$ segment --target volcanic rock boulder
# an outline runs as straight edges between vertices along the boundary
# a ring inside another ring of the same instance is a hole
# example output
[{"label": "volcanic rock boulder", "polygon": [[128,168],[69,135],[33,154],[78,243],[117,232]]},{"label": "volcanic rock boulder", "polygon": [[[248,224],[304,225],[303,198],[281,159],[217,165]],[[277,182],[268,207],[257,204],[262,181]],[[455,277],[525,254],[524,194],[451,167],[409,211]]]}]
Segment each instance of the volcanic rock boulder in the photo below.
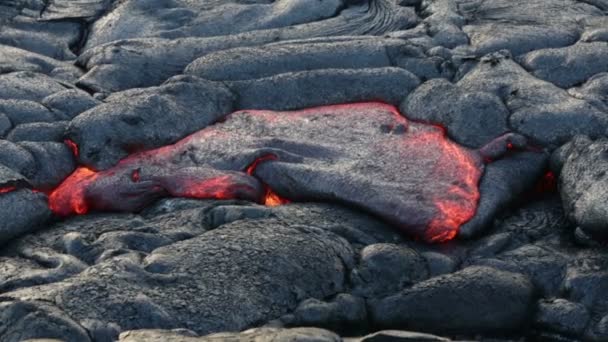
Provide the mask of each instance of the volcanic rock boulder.
[{"label": "volcanic rock boulder", "polygon": [[347,273],[353,264],[353,251],[343,239],[319,229],[300,226],[287,226],[275,220],[237,221],[187,240],[156,249],[142,260],[125,255],[109,259],[90,267],[84,272],[59,282],[2,294],[8,298],[21,298],[30,302],[37,298],[57,303],[58,308],[78,322],[94,320],[118,325],[121,330],[187,328],[201,334],[225,331],[239,331],[256,324],[280,317],[294,309],[305,298],[324,298],[342,292]]},{"label": "volcanic rock boulder", "polygon": [[548,82],[535,78],[519,65],[511,59],[510,55],[506,50],[483,57],[477,65],[457,82],[458,87],[469,92],[488,92],[501,98],[511,114],[509,118],[509,126],[515,131],[531,138],[545,146],[563,144],[577,134],[583,134],[597,136],[605,134],[608,126],[608,117],[605,113],[586,101],[572,97],[564,90]]},{"label": "volcanic rock boulder", "polygon": [[326,69],[285,73],[259,79],[227,82],[228,87],[238,95],[237,109],[257,109],[290,110],[326,105],[368,101],[380,101],[396,105],[421,82],[415,75],[404,69],[393,67],[384,68],[348,69]]},{"label": "volcanic rock boulder", "polygon": [[371,302],[370,306],[372,321],[380,327],[405,327],[427,331],[456,333],[483,332],[511,332],[525,325],[532,311],[533,287],[526,277],[520,274],[502,271],[486,267],[469,267],[455,273],[439,276],[417,284],[394,295]]},{"label": "volcanic rock boulder", "polygon": [[103,169],[109,168],[130,153],[156,147],[175,142],[181,138],[205,127],[232,111],[234,98],[233,94],[221,84],[204,80],[190,76],[178,76],[167,81],[162,86],[142,89],[134,89],[113,94],[107,98],[106,102],[79,115],[71,121],[67,136],[78,145],[80,162],[93,167]]},{"label": "volcanic rock boulder", "polygon": [[568,88],[585,81],[592,76],[599,73],[608,71],[608,42],[592,42],[590,43],[580,43],[566,47],[560,48],[537,50],[522,56],[523,67],[531,71],[537,77],[551,82],[562,88]]},{"label": "volcanic rock boulder", "polygon": [[10,191],[4,193],[0,193],[0,217],[3,217],[0,221],[0,245],[15,237],[37,229],[50,218],[51,213],[47,205],[47,197],[39,193],[35,193],[27,189],[15,189],[9,187]]},{"label": "volcanic rock boulder", "polygon": [[354,69],[377,68],[396,66],[404,68],[420,77],[432,78],[439,76],[438,65],[442,58],[431,58],[425,54],[424,50],[418,46],[400,39],[361,39],[361,37],[352,37],[352,39],[343,41],[333,41],[326,39],[292,41],[270,44],[258,47],[245,47],[226,50],[210,53],[195,60],[185,70],[185,74],[192,74],[209,80],[230,81],[264,78],[283,73],[325,69]]},{"label": "volcanic rock boulder", "polygon": [[[482,169],[481,157],[497,157],[507,151],[507,145],[520,141],[505,135],[478,152],[463,148],[449,141],[439,127],[407,121],[393,106],[376,103],[361,103],[349,105],[322,107],[294,112],[244,111],[233,113],[222,122],[202,130],[173,145],[133,155],[122,161],[115,167],[99,173],[84,167],[79,169],[51,194],[51,208],[59,215],[82,214],[92,209],[131,211],[141,209],[155,199],[164,196],[229,199],[237,198],[260,202],[281,203],[281,197],[296,201],[319,201],[339,202],[362,208],[396,225],[406,232],[429,241],[442,241],[454,237],[460,225],[470,219],[475,212],[479,195],[477,185]],[[94,140],[87,134],[87,141]]]},{"label": "volcanic rock boulder", "polygon": [[606,224],[608,220],[608,180],[606,171],[608,167],[608,141],[604,138],[593,141],[585,137],[578,137],[565,145],[558,151],[562,166],[559,181],[560,191],[565,211],[569,218],[588,234],[601,239],[608,239],[608,232]]}]

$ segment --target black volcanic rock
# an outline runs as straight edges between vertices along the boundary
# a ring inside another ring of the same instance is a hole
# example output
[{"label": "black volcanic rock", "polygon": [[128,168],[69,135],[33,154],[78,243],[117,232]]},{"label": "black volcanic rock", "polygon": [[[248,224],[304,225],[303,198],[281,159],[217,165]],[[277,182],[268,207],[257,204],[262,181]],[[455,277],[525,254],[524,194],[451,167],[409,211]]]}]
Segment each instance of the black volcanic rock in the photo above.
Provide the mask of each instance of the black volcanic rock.
[{"label": "black volcanic rock", "polygon": [[361,251],[360,260],[358,265],[352,272],[350,278],[351,284],[354,293],[367,297],[381,297],[393,293],[427,278],[429,273],[427,264],[425,259],[414,250],[407,247],[391,244],[374,244],[366,247]]},{"label": "black volcanic rock", "polygon": [[250,329],[240,333],[228,332],[212,334],[200,337],[190,331],[182,329],[178,329],[170,331],[166,330],[137,330],[124,332],[120,336],[119,342],[147,342],[153,340],[172,342],[216,342],[221,341],[244,342],[256,341],[263,342],[297,342],[301,341],[322,342],[339,342],[343,340],[340,337],[331,331],[315,328],[303,328],[298,328],[287,329],[273,328],[262,328]]},{"label": "black volcanic rock", "polygon": [[393,328],[405,326],[424,331],[459,333],[467,333],[472,331],[497,333],[498,332],[510,332],[525,326],[532,312],[533,287],[526,277],[520,274],[502,271],[486,267],[469,267],[455,273],[439,276],[419,283],[396,294],[370,302],[371,319],[373,323],[381,327]]},{"label": "black volcanic rock", "polygon": [[228,82],[228,87],[238,95],[237,109],[260,109],[285,110],[300,109],[317,106],[377,100],[393,104],[397,104],[420,83],[419,79],[413,74],[401,68],[387,67],[354,70],[344,69],[328,69],[280,74],[265,78],[250,80]]},{"label": "black volcanic rock", "polygon": [[0,194],[0,217],[3,217],[0,221],[0,244],[3,244],[15,237],[38,229],[51,218],[51,213],[47,205],[47,199],[44,195],[24,189],[14,191]]},{"label": "black volcanic rock", "polygon": [[564,299],[554,299],[539,302],[535,322],[538,326],[549,329],[553,331],[573,336],[577,336],[583,332],[587,325],[589,320],[589,314],[586,308],[582,304],[574,303]]},{"label": "black volcanic rock", "polygon": [[608,232],[605,224],[608,219],[608,208],[607,204],[608,182],[606,176],[606,170],[608,166],[608,142],[605,138],[592,141],[585,137],[578,137],[562,147],[559,152],[559,163],[564,166],[561,170],[559,182],[561,196],[567,216],[587,233],[597,238],[604,239],[608,238]]},{"label": "black volcanic rock", "polygon": [[234,98],[233,94],[222,84],[203,80],[195,77],[182,76],[171,79],[160,87],[137,89],[114,94],[107,98],[104,103],[81,114],[72,121],[68,129],[68,137],[78,144],[80,153],[79,162],[100,169],[109,168],[132,152],[158,147],[178,140],[205,127],[232,111]]},{"label": "black volcanic rock", "polygon": [[377,68],[396,66],[401,67],[420,77],[438,77],[437,62],[427,56],[423,49],[400,39],[358,39],[354,37],[349,41],[333,41],[326,39],[291,41],[266,45],[259,47],[245,47],[226,50],[210,53],[194,61],[185,69],[185,73],[194,75],[211,80],[226,81],[244,80],[268,77],[281,73],[328,69],[354,69]]},{"label": "black volcanic rock", "polygon": [[184,327],[202,334],[231,330],[240,330],[257,323],[283,315],[294,309],[305,298],[323,298],[344,291],[348,269],[353,266],[353,252],[343,239],[319,229],[300,226],[291,227],[272,220],[236,222],[187,240],[156,249],[143,259],[127,254],[104,261],[75,276],[59,282],[2,294],[7,297],[54,300],[64,312],[78,322],[93,320],[116,323],[124,330],[148,328],[169,328]]}]

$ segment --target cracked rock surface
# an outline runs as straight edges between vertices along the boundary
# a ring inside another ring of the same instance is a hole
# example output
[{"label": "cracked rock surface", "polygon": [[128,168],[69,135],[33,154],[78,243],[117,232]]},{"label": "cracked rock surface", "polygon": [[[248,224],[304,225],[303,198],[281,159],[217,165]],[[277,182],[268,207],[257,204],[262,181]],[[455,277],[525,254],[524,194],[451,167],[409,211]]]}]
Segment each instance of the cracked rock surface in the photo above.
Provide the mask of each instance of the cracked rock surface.
[{"label": "cracked rock surface", "polygon": [[[0,341],[180,341],[307,341],[349,342],[482,340],[608,341],[608,180],[608,1],[599,0],[0,0]],[[65,196],[71,212],[88,214],[66,217],[52,205],[59,187],[72,175],[84,175],[95,179]],[[225,175],[235,187],[212,196],[194,186]],[[439,217],[453,228],[440,244],[424,235]],[[471,157],[470,173],[463,173],[461,154]],[[420,132],[434,132],[428,141],[411,139]],[[439,137],[453,148],[442,151]],[[160,158],[154,151],[172,151]]]}]

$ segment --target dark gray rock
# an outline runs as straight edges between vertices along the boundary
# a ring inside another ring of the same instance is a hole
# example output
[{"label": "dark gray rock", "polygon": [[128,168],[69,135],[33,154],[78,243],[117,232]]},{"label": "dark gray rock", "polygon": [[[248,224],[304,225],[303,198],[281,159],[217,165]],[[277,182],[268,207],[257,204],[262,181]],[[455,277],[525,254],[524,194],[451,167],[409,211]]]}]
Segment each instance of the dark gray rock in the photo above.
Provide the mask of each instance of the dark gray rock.
[{"label": "dark gray rock", "polygon": [[334,333],[327,330],[315,328],[296,328],[288,329],[266,328],[258,328],[245,331],[240,333],[218,333],[200,337],[194,336],[187,331],[179,330],[170,331],[154,330],[138,330],[125,332],[120,335],[119,342],[145,342],[155,340],[170,342],[218,342],[222,341],[243,342],[255,341],[258,342],[299,342],[303,341],[312,342],[340,342],[341,338]]},{"label": "dark gray rock", "polygon": [[49,0],[40,17],[45,20],[76,20],[80,19],[90,21],[96,19],[103,14],[109,9],[113,2],[113,0],[96,0],[92,1],[88,0]]},{"label": "dark gray rock", "polygon": [[153,148],[172,143],[207,126],[232,111],[234,98],[231,92],[220,84],[193,77],[175,77],[159,87],[132,90],[114,94],[106,99],[105,103],[81,114],[70,123],[67,136],[77,144],[80,152],[79,161],[97,169],[107,169],[132,152]]},{"label": "dark gray rock", "polygon": [[481,197],[475,216],[461,227],[459,231],[459,237],[468,238],[474,237],[490,227],[494,219],[499,212],[507,208],[508,205],[519,199],[524,192],[531,189],[536,182],[542,175],[546,167],[547,156],[543,153],[531,152],[521,152],[493,162],[487,165],[479,186]]},{"label": "dark gray rock", "polygon": [[11,187],[26,187],[29,185],[25,177],[20,174],[12,169],[0,164],[0,186],[1,192],[9,191]]},{"label": "dark gray rock", "polygon": [[3,29],[0,33],[0,44],[8,45],[40,54],[56,59],[63,60],[76,58],[71,49],[77,47],[84,28],[82,23],[74,21],[57,21],[50,22],[40,20],[40,14],[46,6],[45,1],[29,1],[15,0],[3,2],[0,9],[1,14],[0,19]]},{"label": "dark gray rock", "polygon": [[508,131],[507,120],[510,114],[498,96],[485,92],[466,92],[444,79],[433,79],[422,84],[403,101],[400,106],[400,111],[410,118],[440,124],[447,129],[448,135],[457,142],[469,147],[478,148],[486,144],[498,136]]},{"label": "dark gray rock", "polygon": [[282,317],[281,322],[287,326],[301,326],[322,327],[337,332],[346,332],[350,334],[358,332],[364,332],[367,328],[367,313],[364,299],[347,294],[339,294],[330,301],[325,302],[317,299],[308,299],[299,304],[297,308],[292,313]]},{"label": "dark gray rock", "polygon": [[399,39],[354,39],[350,41],[329,42],[325,40],[306,40],[271,44],[259,47],[247,47],[231,49],[208,54],[194,61],[186,68],[185,73],[194,75],[211,80],[225,80],[230,81],[263,78],[283,73],[325,69],[353,69],[376,68],[395,66],[402,67],[418,76],[438,77],[437,65],[418,47]]},{"label": "dark gray rock", "polygon": [[9,141],[0,139],[0,164],[4,165],[16,172],[20,173],[26,177],[30,177],[34,175],[36,171],[36,161],[30,152],[22,146]]},{"label": "dark gray rock", "polygon": [[[566,46],[573,44],[578,40],[581,28],[580,20],[604,15],[602,11],[596,7],[574,0],[537,0],[521,2],[515,2],[508,0],[501,0],[488,2],[480,1],[471,2],[458,0],[454,3],[461,5],[457,8],[466,21],[466,25],[462,28],[469,38],[472,52],[479,56],[506,48],[516,55],[539,49]],[[555,13],[547,17],[545,13]]]},{"label": "dark gray rock", "polygon": [[18,301],[20,300],[9,301],[5,300],[0,303],[0,337],[2,341],[11,342],[21,342],[29,339],[44,338],[48,338],[55,339],[66,342],[86,342],[91,341],[85,329],[55,306],[46,302],[28,301]]},{"label": "dark gray rock", "polygon": [[568,88],[581,83],[597,73],[608,71],[608,42],[593,42],[589,43],[579,43],[567,47],[550,49],[542,49],[531,52],[521,57],[523,67],[531,71],[533,75],[539,78],[550,82],[562,88]]},{"label": "dark gray rock", "polygon": [[583,99],[590,102],[595,106],[607,112],[608,112],[608,73],[598,73],[590,78],[583,84],[579,87],[572,88],[567,91],[572,95],[577,98]]},{"label": "dark gray rock", "polygon": [[494,94],[501,98],[511,113],[509,124],[514,131],[525,135],[544,145],[558,145],[564,143],[577,134],[586,134],[594,136],[605,134],[608,123],[608,116],[588,102],[570,96],[567,92],[552,84],[533,77],[511,59],[509,53],[502,52],[486,56],[469,72],[457,83],[460,88],[467,91],[488,92]]},{"label": "dark gray rock", "polygon": [[40,101],[44,98],[58,92],[70,87],[66,84],[58,81],[46,75],[27,71],[22,72],[14,72],[0,75],[0,100],[12,99],[17,100],[21,100]]},{"label": "dark gray rock", "polygon": [[62,142],[68,125],[68,121],[59,121],[51,123],[45,122],[29,123],[18,125],[7,135],[6,139],[15,142],[26,141],[49,142]]},{"label": "dark gray rock", "polygon": [[3,220],[0,220],[0,244],[3,244],[15,237],[38,229],[50,218],[51,213],[47,205],[46,196],[24,189],[0,194],[0,216]]},{"label": "dark gray rock", "polygon": [[605,223],[608,218],[608,206],[606,206],[606,196],[608,192],[608,179],[606,175],[608,148],[608,140],[603,138],[596,141],[592,141],[584,137],[578,137],[571,142],[561,148],[561,156],[557,157],[561,162],[556,161],[557,164],[563,164],[559,180],[560,191],[565,211],[568,217],[587,233],[597,238],[604,239],[608,237]]},{"label": "dark gray rock", "polygon": [[582,304],[574,303],[564,299],[542,300],[538,305],[538,309],[535,320],[535,325],[556,332],[566,334],[572,336],[579,336],[585,329],[589,320],[589,314],[586,308]]},{"label": "dark gray rock", "polygon": [[21,71],[27,71],[44,74],[61,79],[68,82],[70,79],[69,74],[77,75],[82,73],[78,68],[71,64],[41,55],[33,52],[10,46],[0,45],[0,74]]},{"label": "dark gray rock", "polygon": [[440,275],[455,272],[457,269],[457,264],[454,259],[447,255],[435,252],[424,252],[420,254],[425,258],[428,268],[430,277],[434,277]]},{"label": "dark gray rock", "polygon": [[414,250],[404,246],[389,244],[374,244],[366,247],[361,251],[360,260],[358,265],[352,272],[350,276],[350,282],[353,289],[353,293],[367,297],[382,297],[393,293],[427,278],[429,274],[428,268],[425,259]]},{"label": "dark gray rock", "polygon": [[69,89],[51,95],[43,99],[41,103],[46,107],[51,109],[55,113],[61,114],[61,116],[67,120],[71,120],[79,114],[100,104],[101,102],[95,99],[85,92],[80,90],[73,89]]},{"label": "dark gray rock", "polygon": [[41,190],[49,190],[54,188],[72,173],[76,167],[76,163],[72,152],[65,144],[57,142],[39,142],[28,141],[17,143],[25,150],[33,157],[35,164],[35,168],[33,173],[27,173],[28,179],[34,188]]},{"label": "dark gray rock", "polygon": [[342,9],[346,4],[338,0],[323,1],[312,6],[307,1],[293,0],[282,0],[278,2],[230,3],[226,4],[219,2],[194,3],[186,1],[178,1],[162,6],[152,6],[135,1],[124,1],[117,6],[107,15],[99,20],[92,26],[90,35],[85,47],[89,48],[117,40],[133,38],[152,37],[173,38],[222,36],[254,31],[264,34],[274,33],[288,36],[292,39],[334,35],[381,34],[397,29],[415,26],[417,19],[415,12],[412,8],[398,6],[395,2],[383,0],[371,2],[367,5],[355,4]]},{"label": "dark gray rock", "polygon": [[356,341],[361,342],[423,342],[427,341],[432,342],[446,342],[451,340],[449,339],[434,335],[416,332],[399,330],[384,330],[363,337]]},{"label": "dark gray rock", "polygon": [[329,69],[287,73],[259,79],[252,80],[228,82],[228,87],[238,95],[237,108],[242,109],[260,109],[283,110],[299,109],[317,106],[375,100],[379,100],[396,105],[411,91],[419,84],[419,79],[413,74],[403,69],[391,67],[381,68],[350,70],[346,69]]},{"label": "dark gray rock", "polygon": [[533,298],[533,287],[526,277],[519,274],[507,272],[485,267],[469,267],[455,273],[439,276],[417,284],[399,293],[370,303],[370,312],[373,323],[380,327],[394,327],[405,326],[426,331],[458,333],[483,332],[508,332],[524,327],[530,315]]},{"label": "dark gray rock", "polygon": [[353,252],[345,241],[332,234],[313,228],[287,226],[272,220],[234,222],[196,237],[156,249],[142,260],[127,254],[107,259],[77,275],[56,283],[18,290],[3,294],[7,297],[53,300],[65,312],[76,321],[93,320],[116,323],[123,331],[144,328],[167,329],[182,327],[204,334],[215,332],[240,330],[289,313],[305,298],[323,298],[342,292],[345,288],[347,273],[353,265]]},{"label": "dark gray rock", "polygon": [[[88,71],[80,81],[79,84],[95,91],[115,91],[138,87],[158,85],[170,77],[180,73],[190,62],[208,53],[237,47],[254,46],[280,41],[324,37],[334,41],[345,40],[339,36],[383,35],[388,32],[413,26],[416,22],[416,17],[412,8],[401,7],[391,0],[379,0],[363,4],[354,4],[351,8],[341,11],[339,15],[333,18],[284,28],[261,30],[225,36],[202,38],[185,38],[171,39],[153,38],[129,39],[92,47],[92,40],[88,41],[89,46],[79,58],[80,64],[85,65]],[[128,21],[120,18],[128,25],[132,23],[130,15]],[[123,35],[129,32],[118,32]],[[169,38],[175,38],[174,34]],[[346,37],[350,40],[354,37]]]},{"label": "dark gray rock", "polygon": [[47,108],[37,102],[26,100],[0,100],[0,110],[9,120],[12,127],[22,124],[28,123],[49,122],[53,122],[57,120],[57,117]]},{"label": "dark gray rock", "polygon": [[5,292],[17,289],[56,282],[77,274],[85,270],[86,266],[83,262],[72,256],[58,253],[52,250],[43,248],[35,250],[27,249],[23,249],[20,253],[20,257],[0,257],[0,270],[2,270],[0,277],[0,292]]}]

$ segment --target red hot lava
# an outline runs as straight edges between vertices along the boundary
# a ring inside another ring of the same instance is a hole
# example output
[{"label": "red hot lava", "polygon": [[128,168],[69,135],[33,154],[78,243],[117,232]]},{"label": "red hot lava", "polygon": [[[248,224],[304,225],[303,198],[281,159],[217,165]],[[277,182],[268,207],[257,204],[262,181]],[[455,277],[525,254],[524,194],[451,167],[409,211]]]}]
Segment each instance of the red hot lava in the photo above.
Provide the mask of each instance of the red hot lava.
[{"label": "red hot lava", "polygon": [[[402,200],[394,197],[383,198],[381,191],[373,196],[348,188],[348,193],[363,197],[349,202],[348,197],[340,200],[361,207],[400,225],[399,216],[404,215],[416,225],[423,225],[424,233],[421,237],[430,242],[446,241],[455,237],[460,226],[471,218],[475,213],[479,196],[478,183],[482,170],[479,154],[462,147],[446,138],[445,131],[428,124],[409,122],[392,106],[375,102],[321,107],[291,112],[243,111],[234,113],[221,123],[202,130],[172,145],[131,155],[106,171],[97,171],[81,166],[49,195],[49,206],[56,215],[63,216],[86,213],[92,210],[113,210],[136,211],[160,197],[167,196],[213,199],[246,199],[271,206],[285,204],[290,202],[262,181],[255,172],[261,164],[279,162],[277,155],[269,153],[255,159],[245,167],[236,169],[211,160],[200,165],[190,162],[183,162],[192,144],[200,141],[211,144],[235,133],[222,129],[222,125],[229,125],[232,121],[257,121],[269,131],[289,132],[286,128],[300,125],[303,132],[325,116],[341,116],[340,120],[331,121],[328,127],[337,136],[344,128],[339,126],[352,124],[355,135],[380,131],[364,122],[365,117],[381,112],[385,116],[377,122],[389,122],[381,141],[369,140],[374,145],[369,150],[375,151],[370,157],[398,160],[402,171],[410,173],[405,176],[383,171],[381,183],[393,182],[410,174],[421,177],[405,184],[395,183],[406,198]],[[415,216],[420,207],[431,206],[435,215],[429,220]],[[349,159],[345,165],[361,162],[372,172],[379,167],[368,161]],[[421,189],[423,183],[437,191],[424,194],[416,194],[415,189]],[[73,141],[65,141],[77,157],[79,148]],[[326,200],[335,193],[317,198],[293,198],[297,200]],[[310,128],[323,130],[324,122]],[[348,152],[357,155],[358,151],[351,148]],[[426,182],[440,183],[444,188]],[[363,141],[362,150],[368,143]],[[411,182],[413,189],[406,188]]]}]

